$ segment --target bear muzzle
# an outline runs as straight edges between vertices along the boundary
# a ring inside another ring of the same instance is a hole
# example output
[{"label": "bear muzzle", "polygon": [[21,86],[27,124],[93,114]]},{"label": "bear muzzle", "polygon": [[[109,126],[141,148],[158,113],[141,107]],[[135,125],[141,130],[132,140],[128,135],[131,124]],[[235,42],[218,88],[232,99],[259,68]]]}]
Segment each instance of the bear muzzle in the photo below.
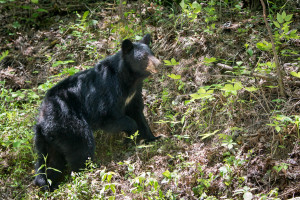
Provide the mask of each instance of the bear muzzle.
[{"label": "bear muzzle", "polygon": [[151,73],[157,73],[157,71],[156,67],[160,65],[161,63],[156,57],[151,55],[151,56],[148,57],[148,64],[146,70],[150,72]]}]

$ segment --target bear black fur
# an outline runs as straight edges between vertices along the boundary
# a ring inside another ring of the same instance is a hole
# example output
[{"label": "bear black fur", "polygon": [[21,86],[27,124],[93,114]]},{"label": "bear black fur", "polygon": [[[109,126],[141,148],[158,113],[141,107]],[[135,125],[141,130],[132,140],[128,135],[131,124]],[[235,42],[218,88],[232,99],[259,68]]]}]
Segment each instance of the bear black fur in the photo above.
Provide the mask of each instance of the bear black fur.
[{"label": "bear black fur", "polygon": [[[142,96],[142,90],[143,80],[153,72],[155,72],[155,67],[160,63],[158,59],[154,57],[149,45],[151,39],[149,34],[146,34],[140,42],[133,43],[127,39],[122,42],[121,51],[99,62],[94,68],[83,71],[67,78],[60,82],[48,91],[41,106],[35,129],[35,145],[38,155],[38,159],[36,165],[36,175],[34,184],[45,190],[52,190],[56,188],[63,177],[63,172],[68,164],[72,171],[77,171],[85,167],[86,160],[93,159],[95,147],[93,132],[94,130],[101,129],[106,132],[115,133],[124,132],[132,136],[138,129],[140,137],[147,141],[151,141],[157,138],[152,133],[147,123],[143,113],[144,106]],[[47,179],[51,179],[52,183],[49,187]],[[62,171],[60,173],[50,168],[52,168]],[[47,167],[45,171],[45,163]]]}]

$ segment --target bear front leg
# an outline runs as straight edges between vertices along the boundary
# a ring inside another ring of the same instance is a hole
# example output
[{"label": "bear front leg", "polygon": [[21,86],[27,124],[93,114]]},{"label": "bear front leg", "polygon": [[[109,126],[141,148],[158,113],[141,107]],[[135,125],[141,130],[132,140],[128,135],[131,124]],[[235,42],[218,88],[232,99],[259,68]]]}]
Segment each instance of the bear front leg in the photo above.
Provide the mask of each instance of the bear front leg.
[{"label": "bear front leg", "polygon": [[136,111],[135,113],[133,112],[129,113],[132,118],[136,121],[138,128],[140,137],[143,139],[145,139],[147,143],[148,142],[153,141],[159,138],[160,137],[155,137],[152,132],[148,124],[142,111]]},{"label": "bear front leg", "polygon": [[138,130],[136,122],[131,118],[127,116],[123,116],[115,119],[111,119],[105,120],[102,127],[100,128],[106,132],[113,133],[117,133],[124,132],[129,135],[132,135]]},{"label": "bear front leg", "polygon": [[139,131],[140,138],[147,140],[145,141],[148,142],[153,141],[161,137],[155,137],[152,132],[143,113],[144,106],[142,97],[140,93],[138,93],[134,98],[126,107],[126,115],[136,121],[137,127]]}]

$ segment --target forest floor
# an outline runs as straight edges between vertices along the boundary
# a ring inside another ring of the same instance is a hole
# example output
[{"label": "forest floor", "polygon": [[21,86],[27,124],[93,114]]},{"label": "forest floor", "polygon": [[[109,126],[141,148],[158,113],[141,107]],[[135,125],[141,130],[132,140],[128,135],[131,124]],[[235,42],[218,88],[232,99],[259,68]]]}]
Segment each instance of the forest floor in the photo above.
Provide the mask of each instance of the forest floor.
[{"label": "forest floor", "polygon": [[[257,43],[269,40],[261,12],[254,13],[247,10],[225,9],[215,10],[216,20],[206,23],[204,17],[197,18],[193,21],[184,15],[171,16],[170,8],[154,4],[142,4],[140,16],[132,10],[136,5],[127,5],[122,9],[128,19],[122,22],[119,18],[116,5],[105,3],[101,4],[92,3],[79,6],[61,4],[59,8],[48,8],[49,12],[37,11],[38,6],[30,4],[29,8],[0,4],[2,26],[0,28],[0,84],[1,88],[0,139],[0,199],[132,199],[290,199],[300,197],[300,139],[299,135],[300,107],[300,96],[299,79],[290,75],[292,71],[299,72],[299,55],[300,39],[292,39],[287,42],[282,41],[280,59],[284,72],[284,88],[287,94],[286,98],[280,97],[272,53],[257,48]],[[140,142],[136,145],[124,144],[122,135],[109,135],[99,132],[95,133],[96,149],[96,162],[88,165],[85,171],[68,176],[59,189],[52,193],[39,192],[33,184],[35,155],[33,144],[33,129],[35,117],[46,90],[63,78],[76,72],[91,67],[99,60],[120,50],[120,41],[125,38],[137,39],[148,31],[153,36],[152,50],[165,65],[160,66],[157,73],[146,79],[143,91],[145,105],[145,115],[154,134],[163,136],[161,140],[145,145]],[[299,29],[300,19],[298,7],[288,11],[294,14],[290,29]],[[202,7],[210,8],[207,3]],[[8,50],[8,56],[3,55]],[[202,16],[208,16],[207,12]]]}]

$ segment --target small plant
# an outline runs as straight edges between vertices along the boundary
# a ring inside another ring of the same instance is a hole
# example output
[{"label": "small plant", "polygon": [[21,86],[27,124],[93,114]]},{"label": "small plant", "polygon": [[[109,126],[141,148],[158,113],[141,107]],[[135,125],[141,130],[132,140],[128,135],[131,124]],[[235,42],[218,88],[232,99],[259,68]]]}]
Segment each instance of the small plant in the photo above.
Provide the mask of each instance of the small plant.
[{"label": "small plant", "polygon": [[224,134],[219,134],[219,138],[222,139],[222,146],[223,146],[229,149],[229,150],[234,149],[232,148],[236,145],[238,145],[233,141],[232,136]]},{"label": "small plant", "polygon": [[275,32],[275,36],[277,43],[281,44],[279,43],[280,39],[288,39],[286,40],[293,39],[297,39],[300,37],[296,34],[297,32],[297,30],[296,29],[292,30],[290,30],[289,24],[292,23],[292,19],[293,15],[291,14],[289,15],[288,16],[284,10],[282,13],[283,14],[277,13],[277,20],[272,22],[274,23],[274,24],[278,29],[279,30]]},{"label": "small plant", "polygon": [[274,69],[275,71],[276,66],[274,62],[267,62],[265,63],[258,63],[256,69],[255,67],[255,71],[259,71],[257,72],[264,74],[270,74]]},{"label": "small plant", "polygon": [[223,165],[223,166],[219,168],[220,173],[221,177],[224,179],[225,182],[223,183],[227,186],[231,185],[233,177],[233,171],[230,165],[228,164],[227,164]]},{"label": "small plant", "polygon": [[259,200],[271,200],[269,199],[275,200],[279,200],[281,199],[276,197],[278,197],[278,188],[274,188],[276,189],[272,189],[268,194],[261,194]]},{"label": "small plant", "polygon": [[136,146],[137,142],[137,139],[139,135],[139,131],[137,131],[132,135],[131,135],[128,137],[127,138],[133,141]]},{"label": "small plant", "polygon": [[[297,128],[298,137],[299,139],[299,116],[297,115],[289,117],[284,115],[277,115],[272,117],[273,120],[271,121],[274,123],[268,124],[266,125],[274,127],[277,132],[281,132],[284,129],[289,125],[291,124],[295,124],[298,129]],[[294,118],[295,120],[292,119]]]},{"label": "small plant", "polygon": [[197,180],[198,185],[192,189],[195,195],[202,197],[202,195],[206,193],[210,187],[211,185],[211,183],[215,178],[213,174],[213,173],[210,172],[207,179],[206,177],[205,179],[205,175],[201,165],[199,165],[198,164],[197,169],[199,172],[199,178]]},{"label": "small plant", "polygon": [[173,180],[174,180],[174,184],[177,186],[178,185],[178,181],[180,177],[180,175],[179,175],[177,170],[175,170],[172,172],[171,172],[168,170],[167,170],[161,174],[164,176],[164,179],[162,180],[162,184],[167,183],[168,183]]},{"label": "small plant", "polygon": [[186,4],[184,0],[182,0],[180,3],[180,5],[185,16],[186,15],[190,20],[191,21],[195,21],[197,19],[198,13],[200,13],[202,9],[202,7],[199,3],[195,1],[192,3],[190,3]]},{"label": "small plant", "polygon": [[185,85],[185,84],[181,79],[181,75],[180,75],[171,74],[167,76],[170,77],[172,79],[176,80],[176,84],[178,88],[178,90],[182,90]]},{"label": "small plant", "polygon": [[164,60],[165,65],[168,66],[174,66],[179,64],[179,62],[177,62],[173,57],[170,61],[168,60]]},{"label": "small plant", "polygon": [[246,66],[244,66],[242,61],[240,61],[236,62],[237,65],[233,67],[234,70],[236,70],[232,73],[238,76],[248,74],[250,74],[250,71],[248,70]]},{"label": "small plant", "polygon": [[0,63],[9,53],[9,51],[7,50],[3,52],[2,53],[0,56]]},{"label": "small plant", "polygon": [[218,60],[214,57],[210,57],[212,58],[204,58],[204,59],[203,63],[208,66],[213,65],[211,64],[215,62]]},{"label": "small plant", "polygon": [[225,84],[223,88],[221,90],[225,91],[224,92],[224,96],[226,97],[230,95],[232,95],[236,96],[238,91],[242,89],[243,87],[242,83],[241,82],[237,82],[231,81],[233,82],[229,84]]},{"label": "small plant", "polygon": [[46,164],[42,164],[37,171],[39,171],[44,168],[45,169],[45,173],[41,173],[33,175],[35,176],[39,176],[37,175],[44,174],[46,176],[46,180],[47,180],[49,188],[52,184],[52,180],[49,179],[47,175],[48,174],[47,172],[48,170],[52,170],[57,172],[62,173],[60,170],[50,167],[47,166],[47,156],[48,155],[44,156],[44,163]]},{"label": "small plant", "polygon": [[289,164],[285,163],[280,163],[277,165],[273,166],[273,169],[278,173],[283,170],[284,170],[284,171],[288,169]]},{"label": "small plant", "polygon": [[238,189],[234,191],[234,196],[239,194],[243,194],[243,199],[245,200],[249,200],[253,199],[253,194],[250,192],[257,189],[255,188],[249,188],[248,186],[244,186],[242,189]]},{"label": "small plant", "polygon": [[196,100],[201,99],[206,100],[206,99],[210,101],[213,100],[214,100],[213,94],[214,92],[214,90],[210,89],[201,88],[196,92],[198,93],[190,94],[191,98],[190,102],[191,101],[192,102]]}]

